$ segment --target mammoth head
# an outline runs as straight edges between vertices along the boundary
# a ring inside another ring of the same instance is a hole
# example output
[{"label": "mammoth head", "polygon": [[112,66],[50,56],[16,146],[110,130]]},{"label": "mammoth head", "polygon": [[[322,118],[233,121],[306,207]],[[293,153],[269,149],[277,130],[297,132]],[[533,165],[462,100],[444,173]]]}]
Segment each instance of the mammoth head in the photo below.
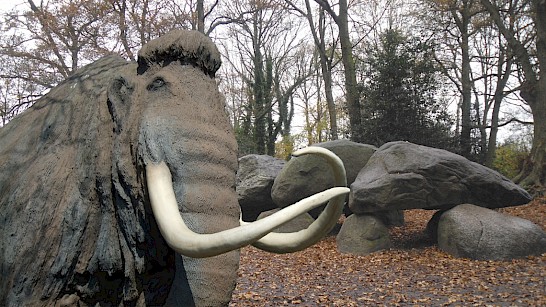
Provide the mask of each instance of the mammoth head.
[{"label": "mammoth head", "polygon": [[[109,106],[115,129],[114,156],[116,170],[112,170],[116,187],[138,186],[139,178],[145,177],[144,198],[148,199],[158,227],[167,244],[183,257],[178,258],[175,280],[171,294],[190,288],[192,299],[189,305],[202,300],[203,304],[215,304],[229,299],[234,282],[239,254],[233,251],[250,244],[269,251],[281,253],[297,251],[314,244],[333,228],[341,212],[346,192],[345,172],[341,160],[327,150],[315,147],[304,150],[297,154],[315,153],[325,156],[334,169],[337,187],[308,198],[265,219],[249,224],[240,221],[240,211],[235,190],[235,176],[237,169],[237,143],[225,109],[224,100],[213,77],[220,64],[219,52],[209,38],[197,32],[177,30],[147,44],[139,53],[137,74],[123,74],[112,82],[108,92]],[[333,199],[318,219],[308,228],[299,232],[285,234],[271,233],[272,230],[303,213],[324,203]],[[211,300],[211,291],[224,292],[228,295],[217,301]],[[119,189],[120,199],[130,199],[124,189]],[[227,286],[220,286],[218,280],[232,280]],[[201,260],[196,258],[217,256]],[[187,286],[179,286],[187,282]]]},{"label": "mammoth head", "polygon": [[[214,44],[204,35],[191,31],[177,30],[147,44],[139,53],[138,74],[133,80],[123,77],[114,80],[109,90],[112,116],[120,139],[117,143],[121,154],[137,154],[137,160],[144,164],[149,198],[153,212],[163,236],[171,247],[182,255],[193,257],[208,257],[224,253],[249,244],[274,252],[290,252],[302,249],[316,242],[331,229],[337,220],[343,203],[341,195],[347,193],[347,188],[334,188],[305,200],[270,217],[250,224],[234,225],[239,223],[239,209],[234,188],[237,165],[237,145],[224,108],[224,102],[213,77],[220,65],[220,55]],[[305,230],[294,234],[267,234],[285,222],[331,199],[337,199],[315,223]],[[320,148],[309,148],[298,154],[316,153],[325,156],[336,171],[337,186],[346,186],[343,164],[334,154]],[[220,223],[204,220],[212,214],[232,222]],[[226,228],[219,231],[203,225],[207,223]],[[129,150],[126,144],[136,144],[138,148]],[[139,123],[135,126],[126,126],[125,119],[130,123]]]}]

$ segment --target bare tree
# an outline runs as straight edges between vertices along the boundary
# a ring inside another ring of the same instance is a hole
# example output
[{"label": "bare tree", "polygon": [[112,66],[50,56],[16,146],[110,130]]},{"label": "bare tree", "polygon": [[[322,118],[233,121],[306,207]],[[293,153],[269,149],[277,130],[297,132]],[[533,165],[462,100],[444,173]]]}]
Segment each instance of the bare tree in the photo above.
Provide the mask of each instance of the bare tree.
[{"label": "bare tree", "polygon": [[25,108],[29,106],[46,91],[52,88],[62,80],[68,77],[78,68],[109,52],[106,48],[98,48],[110,37],[108,28],[102,26],[112,8],[105,2],[94,0],[80,0],[48,2],[41,2],[39,6],[32,0],[28,0],[24,11],[13,10],[5,14],[0,39],[0,56],[3,60],[3,64],[0,68],[4,107],[2,117],[4,122]]},{"label": "bare tree", "polygon": [[152,39],[162,35],[175,28],[193,28],[196,21],[194,17],[194,8],[191,3],[186,2],[181,4],[175,0],[111,0],[113,11],[110,23],[103,25],[111,28],[113,33],[120,33],[111,39],[114,45],[113,51],[129,59],[136,60],[135,55],[141,47]]},{"label": "bare tree", "polygon": [[[488,0],[480,0],[483,5],[489,13],[492,20],[508,43],[515,57],[521,77],[520,95],[528,104],[532,111],[534,122],[534,137],[530,156],[522,171],[515,180],[524,186],[543,191],[546,183],[546,71],[546,16],[546,2],[541,0],[519,1],[509,1],[501,3],[502,7]],[[511,26],[514,21],[507,13],[512,11],[518,12],[520,18],[532,22],[524,28],[518,28]]]},{"label": "bare tree", "polygon": [[432,0],[430,1],[424,1],[429,7],[424,18],[431,20],[438,28],[434,31],[436,36],[441,36],[444,44],[449,53],[438,54],[438,62],[443,66],[443,70],[446,76],[453,82],[460,94],[460,114],[459,153],[464,156],[470,158],[473,152],[472,133],[472,129],[476,126],[472,117],[472,90],[473,86],[472,73],[472,62],[473,56],[471,48],[472,37],[481,29],[473,22],[481,12],[481,5],[479,5],[478,0],[460,0],[440,1]]},{"label": "bare tree", "polygon": [[318,52],[314,47],[315,52],[312,57],[309,58],[307,65],[316,71],[313,77],[308,79],[298,88],[296,96],[301,103],[300,107],[302,110],[304,118],[303,128],[307,141],[307,145],[323,142],[330,139],[331,135],[329,131],[330,116],[327,103],[324,99],[322,93],[323,91],[321,87],[324,81],[321,76],[321,70]]},{"label": "bare tree", "polygon": [[341,48],[342,63],[344,67],[345,85],[345,90],[346,100],[350,122],[351,132],[351,140],[358,142],[362,142],[361,135],[361,110],[358,87],[356,76],[356,72],[355,63],[353,55],[353,46],[350,35],[349,27],[348,0],[340,0],[338,6],[338,11],[334,12],[334,5],[325,0],[315,0],[316,3],[320,5],[322,9],[329,14],[337,26],[339,31],[339,37]]},{"label": "bare tree", "polygon": [[[177,0],[113,0],[109,1],[91,0],[74,0],[42,1],[38,3],[33,0],[27,0],[27,4],[5,14],[2,26],[3,35],[0,36],[0,55],[7,65],[0,66],[0,77],[5,85],[2,89],[5,93],[4,104],[9,104],[10,108],[4,108],[2,117],[6,119],[12,117],[17,111],[29,106],[46,91],[52,88],[72,74],[78,68],[108,54],[117,54],[132,60],[136,60],[136,53],[148,41],[175,28],[190,27],[189,8],[178,6]],[[179,9],[189,10],[184,12]]]},{"label": "bare tree", "polygon": [[[475,98],[474,108],[475,108],[477,128],[480,130],[480,162],[492,168],[496,153],[497,136],[499,127],[501,105],[506,96],[512,92],[507,89],[513,70],[513,58],[509,48],[505,47],[505,41],[495,27],[483,26],[473,39],[473,50],[475,50],[476,70],[480,74],[473,74],[472,81],[472,86]],[[486,135],[489,128],[489,137]]]},{"label": "bare tree", "polygon": [[322,80],[324,84],[324,91],[329,115],[330,137],[333,140],[338,139],[337,112],[334,101],[333,92],[332,69],[334,65],[333,63],[336,47],[335,48],[336,41],[332,38],[330,38],[330,45],[327,49],[327,40],[326,31],[328,26],[324,9],[320,8],[318,11],[318,23],[316,20],[309,0],[305,0],[305,9],[300,8],[292,1],[286,0],[292,9],[296,11],[307,20],[319,58]]},{"label": "bare tree", "polygon": [[251,152],[274,155],[275,143],[278,136],[288,137],[290,131],[291,119],[293,115],[293,103],[292,96],[295,90],[303,81],[306,77],[307,73],[298,69],[295,63],[302,39],[298,36],[299,24],[297,20],[286,18],[284,2],[271,0],[258,2],[250,1],[248,3],[236,2],[231,3],[231,16],[246,16],[245,18],[229,25],[229,38],[233,45],[224,43],[225,54],[231,55],[227,58],[231,69],[238,71],[241,79],[246,85],[247,103],[240,108],[245,111],[240,121],[241,137],[252,137],[253,148],[249,148]]},{"label": "bare tree", "polygon": [[[15,116],[30,106],[41,94],[39,91],[41,87],[30,82],[24,76],[30,74],[22,70],[24,67],[19,64],[18,59],[15,59],[4,56],[0,56],[0,60],[2,63],[2,71],[8,75],[0,76],[2,81],[0,84],[0,127],[6,124]],[[20,77],[15,77],[13,76],[20,73]]]},{"label": "bare tree", "polygon": [[38,7],[33,0],[28,0],[30,10],[24,13],[13,12],[7,15],[4,31],[11,34],[2,36],[2,47],[0,53],[9,57],[19,59],[37,66],[36,74],[33,81],[47,88],[51,88],[62,78],[66,78],[79,67],[97,56],[97,52],[94,48],[101,37],[108,37],[108,33],[101,28],[103,20],[110,10],[109,6],[95,0],[86,0],[59,2],[54,5],[44,4]]}]

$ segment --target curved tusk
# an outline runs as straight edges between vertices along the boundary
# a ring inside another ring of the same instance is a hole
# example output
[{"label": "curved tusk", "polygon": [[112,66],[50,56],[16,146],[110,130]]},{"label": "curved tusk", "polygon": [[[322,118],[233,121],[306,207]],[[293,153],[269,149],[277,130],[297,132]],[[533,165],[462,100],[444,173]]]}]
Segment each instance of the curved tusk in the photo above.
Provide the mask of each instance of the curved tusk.
[{"label": "curved tusk", "polygon": [[146,167],[146,178],[152,210],[161,233],[171,248],[182,255],[197,258],[215,256],[251,244],[276,228],[297,216],[317,207],[332,198],[343,197],[350,192],[348,188],[338,187],[327,190],[307,198],[264,219],[234,228],[211,234],[198,234],[190,230],[184,222],[180,214],[174,192],[170,170],[163,161],[158,164],[149,163]]},{"label": "curved tusk", "polygon": [[[269,252],[280,253],[286,253],[298,251],[306,248],[316,243],[331,231],[336,224],[342,212],[345,201],[345,194],[332,198],[316,220],[307,228],[297,232],[287,233],[270,233],[254,243],[253,246]],[[319,147],[307,147],[292,154],[295,156],[310,154],[318,154],[325,158],[332,168],[334,175],[334,185],[346,187],[347,183],[345,169],[343,163],[339,157],[327,149]]]}]

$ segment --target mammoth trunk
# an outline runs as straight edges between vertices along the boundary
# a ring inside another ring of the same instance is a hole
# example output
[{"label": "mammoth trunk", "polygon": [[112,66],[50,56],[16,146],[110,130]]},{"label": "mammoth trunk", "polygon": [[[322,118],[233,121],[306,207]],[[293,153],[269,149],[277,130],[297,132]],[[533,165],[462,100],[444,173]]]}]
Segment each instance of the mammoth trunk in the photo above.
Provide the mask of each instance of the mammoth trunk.
[{"label": "mammoth trunk", "polygon": [[[197,233],[214,233],[238,226],[239,209],[233,184],[235,170],[230,166],[210,160],[223,159],[217,155],[229,147],[223,147],[221,141],[217,143],[196,144],[188,147],[188,151],[181,153],[181,156],[192,158],[182,164],[173,175],[173,185],[182,217],[190,229]],[[201,305],[200,301],[209,303],[213,302],[217,305],[225,304],[232,298],[225,293],[231,294],[235,286],[236,271],[238,266],[239,256],[238,250],[209,258],[194,258],[177,255],[175,278],[168,303],[173,299],[178,306]],[[191,293],[184,293],[187,289],[191,289]]]},{"label": "mammoth trunk", "polygon": [[[145,140],[141,140],[145,145],[144,160],[165,162],[169,168],[172,176],[172,182],[181,215],[188,228],[197,233],[214,233],[239,226],[240,211],[235,190],[235,175],[237,166],[236,145],[227,122],[226,126],[207,124],[202,115],[175,119],[170,117],[169,123],[184,124],[184,129],[169,129],[155,130],[157,122],[148,122],[143,127],[148,130],[140,135],[147,136]],[[175,279],[170,292],[167,305],[189,306],[194,305],[225,305],[231,298],[231,293],[234,289],[239,258],[239,251],[234,251],[217,256],[198,259],[177,255]],[[173,131],[177,131],[176,142],[170,141],[174,139]],[[182,116],[185,114],[177,114],[174,116]]]}]

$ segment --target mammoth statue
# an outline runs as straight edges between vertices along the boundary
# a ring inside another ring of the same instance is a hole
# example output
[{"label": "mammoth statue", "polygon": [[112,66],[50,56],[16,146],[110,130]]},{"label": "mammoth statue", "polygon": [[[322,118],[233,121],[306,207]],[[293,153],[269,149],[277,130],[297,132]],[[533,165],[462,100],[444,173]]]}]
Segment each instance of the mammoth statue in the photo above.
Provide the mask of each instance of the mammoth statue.
[{"label": "mammoth statue", "polygon": [[[280,253],[297,251],[314,244],[336,224],[347,192],[343,165],[336,156],[321,148],[305,149],[297,154],[320,154],[331,166],[338,186],[303,200],[265,219],[251,223],[242,223],[234,186],[237,167],[237,147],[214,76],[220,64],[220,56],[214,44],[198,32],[175,30],[147,44],[139,51],[137,64],[115,56],[106,57],[82,68],[43,97],[31,108],[15,118],[0,131],[0,306],[219,306],[228,304],[236,281],[239,258],[238,248],[250,244],[268,251]],[[314,223],[302,231],[287,234],[271,233],[272,229],[328,201],[326,208]]]}]

